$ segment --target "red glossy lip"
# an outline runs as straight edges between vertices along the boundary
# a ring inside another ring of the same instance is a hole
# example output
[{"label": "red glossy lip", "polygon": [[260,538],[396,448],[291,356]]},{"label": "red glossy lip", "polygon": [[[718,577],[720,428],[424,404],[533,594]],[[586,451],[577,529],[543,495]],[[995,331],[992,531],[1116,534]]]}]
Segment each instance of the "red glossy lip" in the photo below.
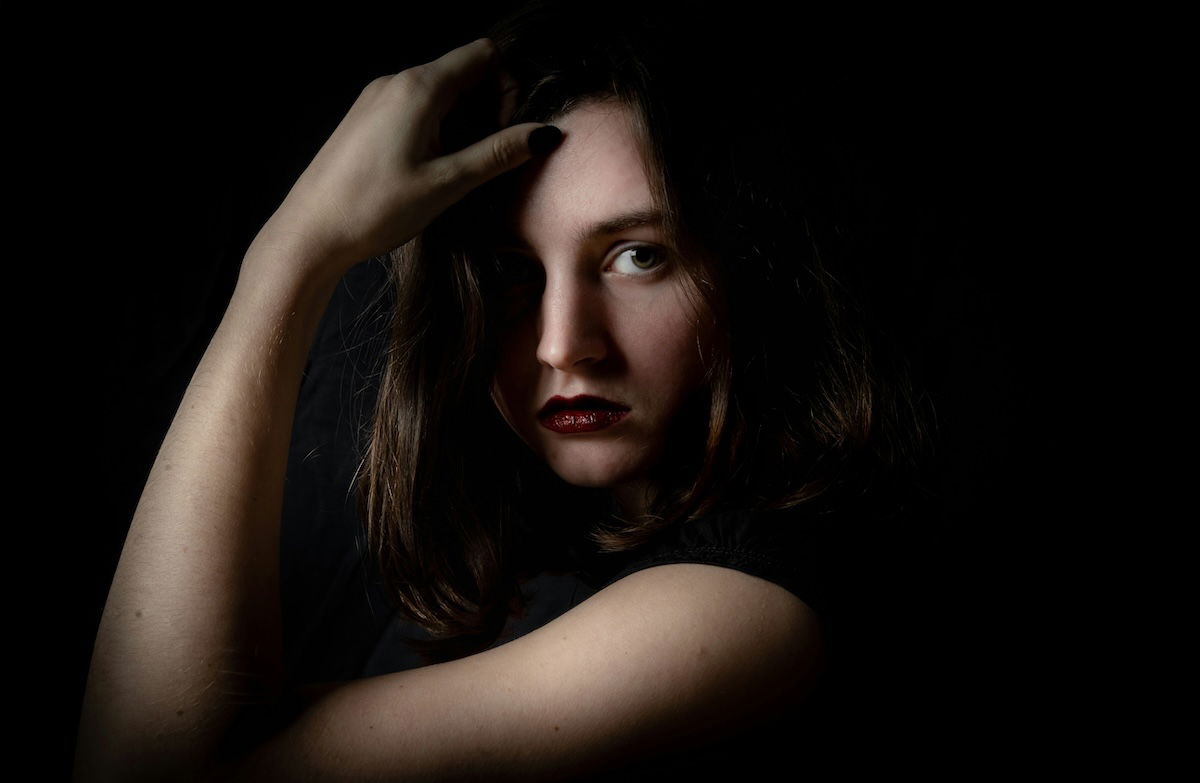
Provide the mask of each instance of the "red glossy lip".
[{"label": "red glossy lip", "polygon": [[542,426],[549,430],[561,434],[569,434],[591,432],[605,429],[616,424],[628,415],[629,410],[614,410],[594,408],[584,409],[574,409],[553,411],[540,419]]},{"label": "red glossy lip", "polygon": [[601,397],[583,394],[568,398],[556,395],[547,400],[538,413],[538,418],[544,418],[550,415],[563,410],[583,411],[595,410],[612,411],[630,411],[629,407],[620,403],[614,402]]}]

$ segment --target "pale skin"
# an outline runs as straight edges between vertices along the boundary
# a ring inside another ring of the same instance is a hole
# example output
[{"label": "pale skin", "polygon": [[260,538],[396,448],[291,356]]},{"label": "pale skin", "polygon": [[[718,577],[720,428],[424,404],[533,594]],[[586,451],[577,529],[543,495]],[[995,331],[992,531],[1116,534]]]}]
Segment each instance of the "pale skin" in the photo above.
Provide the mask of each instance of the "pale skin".
[{"label": "pale skin", "polygon": [[656,748],[693,743],[802,697],[820,669],[821,637],[815,616],[801,600],[778,585],[729,569],[697,564],[664,565],[631,574],[534,632],[485,652],[448,663],[306,690],[304,708],[287,725],[236,758],[226,754],[229,727],[254,705],[292,695],[281,693],[282,658],[278,549],[284,473],[301,375],[319,320],[339,280],[353,264],[407,242],[448,206],[484,181],[531,159],[525,141],[536,122],[507,127],[503,109],[498,132],[453,155],[443,155],[436,137],[438,120],[463,90],[485,78],[500,84],[493,45],[481,38],[422,66],[371,82],[248,249],[229,306],[196,371],[161,447],[132,520],[97,635],[83,707],[75,764],[75,780],[258,780],[295,778],[326,780],[560,779]]}]

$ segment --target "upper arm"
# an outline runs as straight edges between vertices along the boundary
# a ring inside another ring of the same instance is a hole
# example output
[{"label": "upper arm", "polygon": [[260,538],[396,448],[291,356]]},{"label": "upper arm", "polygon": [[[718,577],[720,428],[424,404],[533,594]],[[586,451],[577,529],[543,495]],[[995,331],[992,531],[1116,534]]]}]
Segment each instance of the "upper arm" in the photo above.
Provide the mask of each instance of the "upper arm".
[{"label": "upper arm", "polygon": [[284,729],[238,764],[237,772],[249,779],[305,777],[321,780],[415,780],[484,777],[488,779],[551,779],[594,770],[657,749],[683,746],[735,727],[801,696],[818,672],[822,643],[815,615],[799,598],[774,583],[727,568],[696,563],[652,567],[625,577],[548,624],[511,642],[456,661],[345,683],[317,699]]}]

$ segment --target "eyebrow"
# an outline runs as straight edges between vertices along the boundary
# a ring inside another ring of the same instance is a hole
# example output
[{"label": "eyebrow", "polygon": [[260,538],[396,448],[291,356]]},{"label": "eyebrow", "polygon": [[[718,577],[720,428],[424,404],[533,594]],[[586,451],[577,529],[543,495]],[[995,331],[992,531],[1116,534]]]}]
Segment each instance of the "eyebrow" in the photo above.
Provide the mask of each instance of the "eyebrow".
[{"label": "eyebrow", "polygon": [[[618,215],[583,227],[572,235],[572,239],[576,244],[581,244],[595,237],[608,236],[644,226],[662,226],[664,222],[662,213],[658,209],[651,207]],[[504,226],[501,233],[501,240],[530,250],[528,242],[509,226]]]}]

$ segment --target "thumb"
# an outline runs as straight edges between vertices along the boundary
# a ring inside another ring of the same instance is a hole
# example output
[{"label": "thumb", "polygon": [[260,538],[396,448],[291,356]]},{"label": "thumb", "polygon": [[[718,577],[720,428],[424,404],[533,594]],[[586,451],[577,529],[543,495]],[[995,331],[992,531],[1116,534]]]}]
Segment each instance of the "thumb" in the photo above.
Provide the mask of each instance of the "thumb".
[{"label": "thumb", "polygon": [[545,155],[559,145],[563,133],[556,126],[539,123],[522,123],[501,130],[465,148],[450,156],[460,174],[460,185],[463,195],[487,181],[526,162],[536,156]]}]

